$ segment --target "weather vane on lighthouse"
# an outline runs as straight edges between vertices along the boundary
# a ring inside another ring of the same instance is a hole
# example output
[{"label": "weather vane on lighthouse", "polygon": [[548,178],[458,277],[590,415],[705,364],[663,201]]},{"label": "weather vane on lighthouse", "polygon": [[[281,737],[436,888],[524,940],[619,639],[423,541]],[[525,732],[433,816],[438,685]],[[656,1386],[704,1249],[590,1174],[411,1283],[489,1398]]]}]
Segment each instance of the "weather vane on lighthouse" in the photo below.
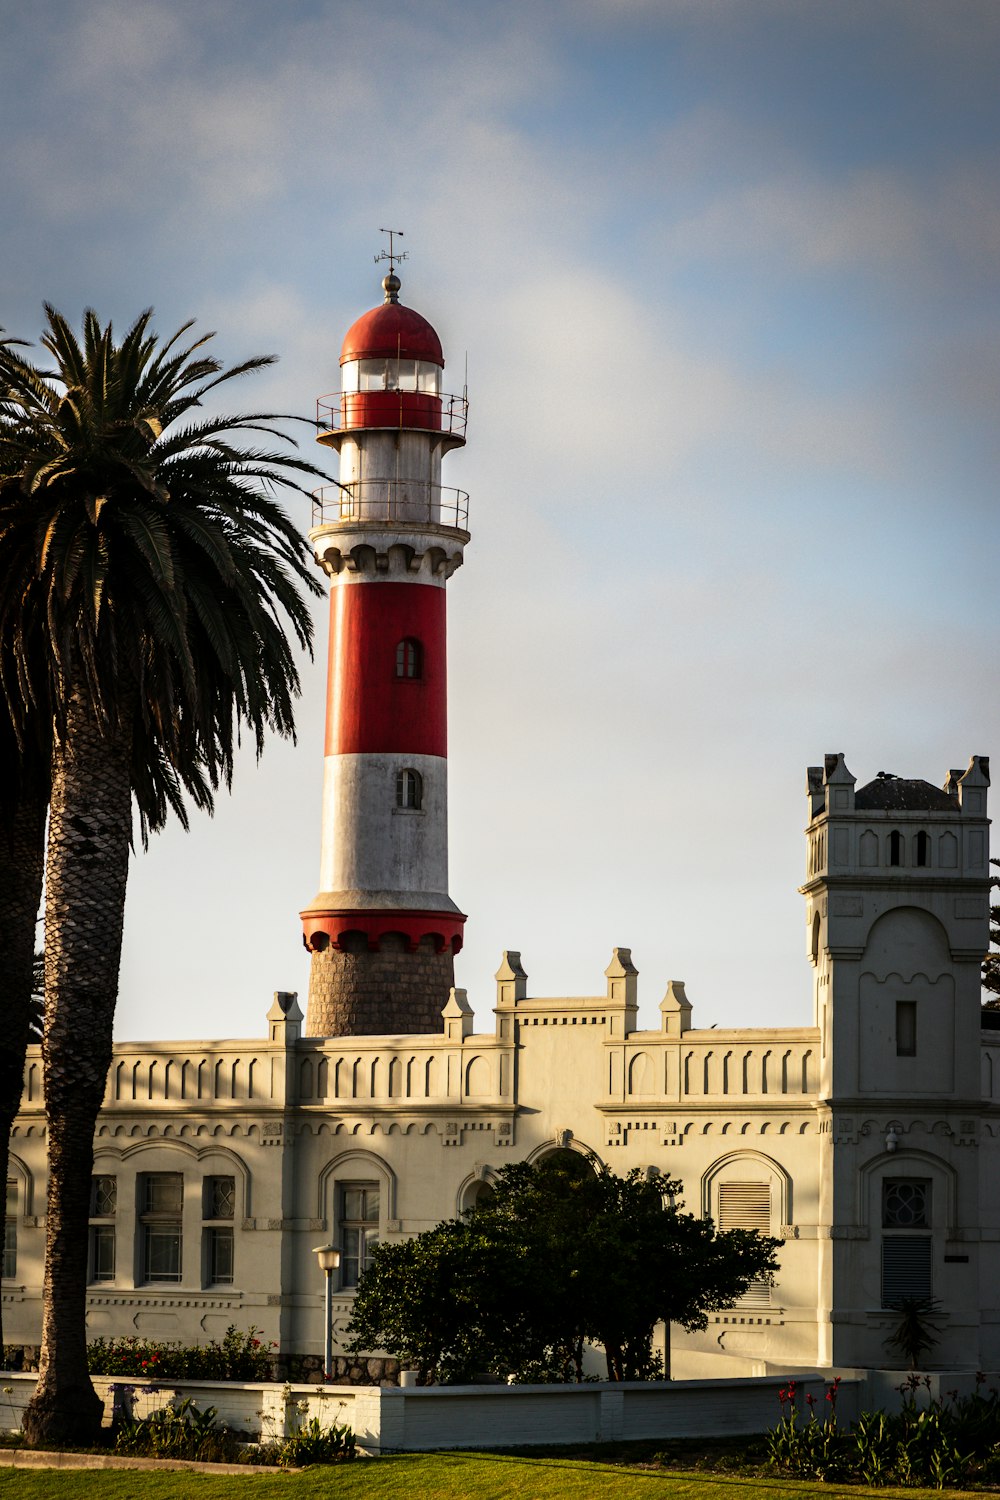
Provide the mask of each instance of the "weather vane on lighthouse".
[{"label": "weather vane on lighthouse", "polygon": [[388,260],[390,273],[394,272],[395,262],[408,259],[408,252],[403,251],[397,252],[394,247],[394,239],[403,237],[403,231],[380,227],[379,232],[389,234],[389,247],[388,252],[384,249],[378,254],[373,257],[376,264]]}]

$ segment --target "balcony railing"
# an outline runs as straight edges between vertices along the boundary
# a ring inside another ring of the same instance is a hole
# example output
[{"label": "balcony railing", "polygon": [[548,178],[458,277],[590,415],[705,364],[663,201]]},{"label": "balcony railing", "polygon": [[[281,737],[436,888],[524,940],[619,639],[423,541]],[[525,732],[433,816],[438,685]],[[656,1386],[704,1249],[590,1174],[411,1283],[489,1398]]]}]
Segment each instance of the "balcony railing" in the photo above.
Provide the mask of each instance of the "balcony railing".
[{"label": "balcony railing", "polygon": [[468,400],[463,396],[402,390],[381,390],[337,392],[319,397],[317,401],[317,424],[322,430],[335,432],[365,427],[402,428],[440,432],[454,438],[465,440],[468,412]]},{"label": "balcony railing", "polygon": [[312,525],[316,527],[344,522],[414,525],[431,524],[462,530],[467,530],[469,495],[464,491],[427,482],[402,479],[368,479],[348,483],[327,485],[313,492]]}]

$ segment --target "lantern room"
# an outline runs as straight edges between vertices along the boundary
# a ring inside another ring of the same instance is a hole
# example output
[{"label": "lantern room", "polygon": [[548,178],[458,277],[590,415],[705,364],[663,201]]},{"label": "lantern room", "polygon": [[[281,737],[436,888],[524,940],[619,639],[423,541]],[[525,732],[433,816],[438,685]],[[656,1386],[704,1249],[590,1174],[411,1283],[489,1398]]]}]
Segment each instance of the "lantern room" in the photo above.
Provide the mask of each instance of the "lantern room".
[{"label": "lantern room", "polygon": [[400,279],[391,271],[384,279],[385,303],[363,314],[348,331],[341,350],[341,391],[320,397],[317,404],[320,442],[339,448],[345,431],[363,429],[405,429],[440,434],[443,449],[464,444],[467,407],[466,397],[442,393],[443,354],[440,339],[431,324],[416,311],[399,303]]}]

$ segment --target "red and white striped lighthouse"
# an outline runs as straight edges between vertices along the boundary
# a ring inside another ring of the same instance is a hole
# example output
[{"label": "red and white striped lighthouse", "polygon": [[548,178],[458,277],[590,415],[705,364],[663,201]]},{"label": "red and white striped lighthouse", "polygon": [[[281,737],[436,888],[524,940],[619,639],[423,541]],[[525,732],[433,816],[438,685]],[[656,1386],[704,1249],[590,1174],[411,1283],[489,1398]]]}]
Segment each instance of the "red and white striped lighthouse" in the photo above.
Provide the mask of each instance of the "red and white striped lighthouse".
[{"label": "red and white striped lighthouse", "polygon": [[320,442],[340,452],[340,481],[316,493],[311,538],[317,560],[332,580],[320,892],[302,914],[305,944],[313,953],[306,1031],[313,1035],[438,1032],[466,919],[448,895],[446,582],[462,561],[467,540],[467,495],[441,486],[441,456],[465,441],[467,399],[442,394],[443,353],[437,333],[421,315],[399,303],[400,282],[391,260],[383,304],[359,317],[341,347],[341,391],[319,399]]}]

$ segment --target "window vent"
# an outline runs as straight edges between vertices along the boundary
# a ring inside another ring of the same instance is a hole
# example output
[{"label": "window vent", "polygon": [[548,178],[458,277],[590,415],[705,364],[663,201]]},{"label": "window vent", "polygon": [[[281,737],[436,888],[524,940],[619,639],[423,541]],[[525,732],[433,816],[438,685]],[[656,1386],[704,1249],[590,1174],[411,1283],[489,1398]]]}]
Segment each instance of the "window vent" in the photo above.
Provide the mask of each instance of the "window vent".
[{"label": "window vent", "polygon": [[882,1305],[890,1308],[904,1298],[926,1298],[931,1296],[931,1236],[884,1236],[882,1244]]},{"label": "window vent", "polygon": [[[768,1182],[730,1182],[719,1185],[717,1228],[722,1232],[737,1229],[754,1230],[769,1236],[771,1227],[771,1190]],[[765,1281],[753,1281],[740,1301],[740,1306],[763,1307],[771,1305],[771,1288]]]},{"label": "window vent", "polygon": [[757,1230],[763,1234],[770,1234],[770,1183],[737,1182],[721,1184],[719,1188],[719,1202],[718,1227],[720,1231],[739,1229]]}]

